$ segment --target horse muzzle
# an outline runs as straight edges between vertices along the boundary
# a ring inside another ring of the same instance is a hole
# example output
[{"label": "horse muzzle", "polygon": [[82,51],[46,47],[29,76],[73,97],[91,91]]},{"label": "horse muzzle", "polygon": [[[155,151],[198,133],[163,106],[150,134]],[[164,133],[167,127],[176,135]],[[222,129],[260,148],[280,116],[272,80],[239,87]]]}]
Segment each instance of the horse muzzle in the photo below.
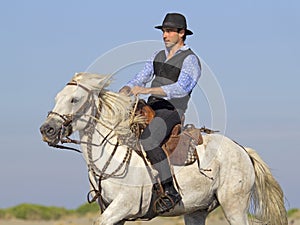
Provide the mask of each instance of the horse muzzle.
[{"label": "horse muzzle", "polygon": [[48,143],[48,144],[53,146],[54,145],[58,144],[63,138],[68,136],[71,135],[72,131],[72,127],[70,124],[66,126],[59,120],[54,119],[52,118],[53,119],[49,119],[40,127],[40,131],[42,135],[43,141]]}]

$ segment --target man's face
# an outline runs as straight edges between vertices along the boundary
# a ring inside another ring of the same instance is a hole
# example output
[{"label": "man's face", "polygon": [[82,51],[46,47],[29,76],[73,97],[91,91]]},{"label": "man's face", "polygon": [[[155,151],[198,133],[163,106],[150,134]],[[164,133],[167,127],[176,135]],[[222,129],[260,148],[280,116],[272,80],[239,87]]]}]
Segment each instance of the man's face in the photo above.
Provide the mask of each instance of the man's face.
[{"label": "man's face", "polygon": [[171,48],[182,41],[182,36],[184,35],[184,31],[182,30],[178,31],[178,29],[176,28],[162,28],[163,34],[163,38],[165,45],[167,48]]}]

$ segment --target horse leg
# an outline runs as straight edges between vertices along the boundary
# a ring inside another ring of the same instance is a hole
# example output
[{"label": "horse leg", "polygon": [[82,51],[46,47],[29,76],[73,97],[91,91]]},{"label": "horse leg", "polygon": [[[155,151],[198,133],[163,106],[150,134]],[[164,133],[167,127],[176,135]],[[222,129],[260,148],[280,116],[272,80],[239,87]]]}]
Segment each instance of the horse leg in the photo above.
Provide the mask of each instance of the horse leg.
[{"label": "horse leg", "polygon": [[127,199],[122,198],[124,197],[117,197],[105,210],[102,214],[98,215],[93,224],[96,225],[122,225],[125,223],[124,218],[125,218],[129,215],[134,215],[138,213],[139,211],[139,207],[135,205],[130,204]]},{"label": "horse leg", "polygon": [[[115,216],[107,213],[105,214],[106,210],[103,214],[98,215],[93,224],[94,225],[124,225],[125,223],[125,221],[123,220],[116,221],[119,219]],[[118,214],[117,212],[116,214]]]},{"label": "horse leg", "polygon": [[220,204],[223,209],[224,214],[230,225],[249,225],[248,220],[248,212],[250,201],[251,190],[252,184],[251,179],[248,179],[249,175],[247,173],[248,177],[243,178],[240,175],[240,179],[228,179],[217,192],[217,197]]},{"label": "horse leg", "polygon": [[222,206],[225,216],[228,221],[230,225],[249,225],[247,211],[248,213],[248,201],[242,201],[238,202],[238,201],[234,203],[236,204],[223,204]]},{"label": "horse leg", "polygon": [[[114,225],[124,225],[125,223],[125,221],[121,221],[119,222],[112,224]],[[95,224],[95,223],[94,222],[94,224]]]},{"label": "horse leg", "polygon": [[204,211],[195,211],[195,212],[184,215],[184,219],[185,225],[205,225],[206,218],[208,214],[208,212]]},{"label": "horse leg", "polygon": [[113,224],[116,225],[124,225],[125,223],[125,221],[120,221],[120,222]]}]

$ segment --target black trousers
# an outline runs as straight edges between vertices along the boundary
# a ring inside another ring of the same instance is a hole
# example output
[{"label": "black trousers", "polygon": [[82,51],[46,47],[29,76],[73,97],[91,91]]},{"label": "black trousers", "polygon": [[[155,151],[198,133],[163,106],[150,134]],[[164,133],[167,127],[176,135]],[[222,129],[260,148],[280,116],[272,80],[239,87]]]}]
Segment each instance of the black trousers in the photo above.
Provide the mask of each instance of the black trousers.
[{"label": "black trousers", "polygon": [[163,184],[172,181],[172,177],[168,163],[167,157],[165,153],[161,147],[167,137],[169,137],[173,128],[176,124],[181,123],[180,116],[176,110],[164,109],[155,110],[156,115],[151,122],[145,129],[141,135],[141,143],[146,153],[147,157],[154,167],[154,168],[158,170],[160,179]]}]

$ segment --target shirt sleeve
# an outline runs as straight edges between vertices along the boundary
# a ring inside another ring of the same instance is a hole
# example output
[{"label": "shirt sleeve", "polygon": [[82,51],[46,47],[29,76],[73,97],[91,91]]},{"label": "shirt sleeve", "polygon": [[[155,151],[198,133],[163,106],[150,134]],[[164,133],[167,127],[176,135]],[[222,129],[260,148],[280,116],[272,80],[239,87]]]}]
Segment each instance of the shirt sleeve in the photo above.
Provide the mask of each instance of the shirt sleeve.
[{"label": "shirt sleeve", "polygon": [[145,87],[148,82],[150,82],[153,77],[154,72],[153,63],[155,57],[157,53],[155,53],[145,64],[142,70],[134,76],[134,78],[128,82],[127,83],[126,85],[132,88],[132,87],[137,86]]},{"label": "shirt sleeve", "polygon": [[201,75],[201,69],[198,60],[197,56],[193,55],[189,55],[184,59],[182,67],[177,82],[173,83],[174,84],[166,85],[161,87],[167,95],[166,99],[168,100],[174,98],[180,98],[185,96],[189,94],[193,89],[197,83]]}]

